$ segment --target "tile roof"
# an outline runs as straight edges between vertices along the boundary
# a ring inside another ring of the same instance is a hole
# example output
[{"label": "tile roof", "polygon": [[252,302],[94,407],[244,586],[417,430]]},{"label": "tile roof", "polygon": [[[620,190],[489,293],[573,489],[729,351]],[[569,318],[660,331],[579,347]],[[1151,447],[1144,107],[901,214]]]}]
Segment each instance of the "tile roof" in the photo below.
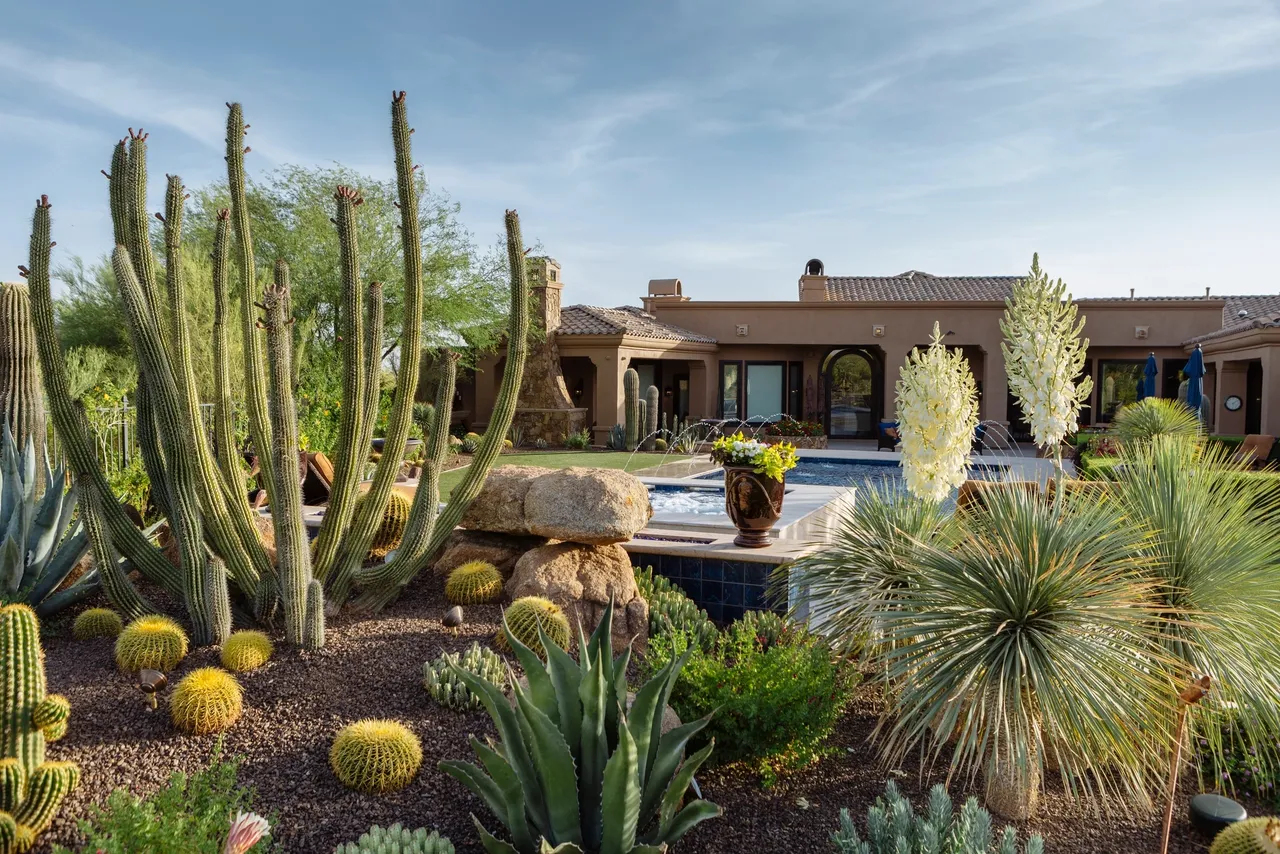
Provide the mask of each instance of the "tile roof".
[{"label": "tile roof", "polygon": [[1280,327],[1280,295],[1242,295],[1221,297],[1226,301],[1223,310],[1222,329],[1189,339],[1185,344],[1196,344],[1229,336],[1247,330]]},{"label": "tile roof", "polygon": [[557,330],[558,335],[612,335],[627,334],[641,337],[697,343],[716,343],[716,339],[661,321],[638,307],[628,306],[613,308],[579,305],[569,305],[561,310],[561,323]]},{"label": "tile roof", "polygon": [[829,277],[827,286],[828,300],[839,301],[981,301],[1004,302],[1012,293],[1013,285],[1023,276],[939,276],[912,270],[896,276],[886,277]]}]

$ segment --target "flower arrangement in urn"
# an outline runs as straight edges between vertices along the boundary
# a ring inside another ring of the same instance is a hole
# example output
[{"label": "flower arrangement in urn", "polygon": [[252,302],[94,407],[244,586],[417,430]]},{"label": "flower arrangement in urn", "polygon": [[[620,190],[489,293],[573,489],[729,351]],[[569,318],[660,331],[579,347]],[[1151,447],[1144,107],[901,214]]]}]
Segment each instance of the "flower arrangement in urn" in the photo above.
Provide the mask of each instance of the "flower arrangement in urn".
[{"label": "flower arrangement in urn", "polygon": [[796,447],[788,443],[768,444],[747,438],[740,432],[733,435],[719,438],[713,443],[711,459],[724,467],[725,477],[726,512],[740,532],[733,542],[740,547],[760,548],[769,546],[768,531],[780,516],[785,489],[785,473],[797,465]]}]

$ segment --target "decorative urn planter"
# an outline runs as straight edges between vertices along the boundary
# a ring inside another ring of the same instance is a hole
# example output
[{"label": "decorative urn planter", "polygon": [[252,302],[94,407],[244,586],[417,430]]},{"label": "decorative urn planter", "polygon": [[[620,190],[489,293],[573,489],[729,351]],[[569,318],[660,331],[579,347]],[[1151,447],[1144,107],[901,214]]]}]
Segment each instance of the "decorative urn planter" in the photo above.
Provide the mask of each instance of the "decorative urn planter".
[{"label": "decorative urn planter", "polygon": [[768,532],[780,517],[785,491],[785,480],[777,480],[765,474],[756,474],[751,466],[724,465],[726,512],[739,532],[734,541],[735,545],[747,548],[762,548],[770,545]]}]

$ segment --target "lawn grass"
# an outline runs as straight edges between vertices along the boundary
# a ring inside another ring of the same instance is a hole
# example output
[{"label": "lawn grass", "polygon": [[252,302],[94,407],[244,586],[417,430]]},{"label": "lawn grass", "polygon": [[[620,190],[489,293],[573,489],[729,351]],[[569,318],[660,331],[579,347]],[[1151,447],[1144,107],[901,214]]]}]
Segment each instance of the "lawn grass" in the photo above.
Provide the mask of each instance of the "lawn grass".
[{"label": "lawn grass", "polygon": [[[662,463],[678,462],[689,458],[679,454],[606,452],[596,451],[555,451],[549,452],[504,454],[495,462],[495,466],[512,465],[540,466],[550,468],[564,468],[576,466],[625,470],[631,472],[656,466]],[[462,479],[469,466],[444,472],[441,477],[440,492],[441,501],[446,501],[454,488]]]}]

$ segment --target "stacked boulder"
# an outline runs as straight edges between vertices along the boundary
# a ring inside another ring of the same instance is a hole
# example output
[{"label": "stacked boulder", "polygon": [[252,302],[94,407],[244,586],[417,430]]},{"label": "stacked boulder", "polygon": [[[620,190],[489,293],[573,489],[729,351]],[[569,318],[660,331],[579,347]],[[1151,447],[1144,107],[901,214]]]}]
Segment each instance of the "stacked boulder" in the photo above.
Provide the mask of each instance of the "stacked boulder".
[{"label": "stacked boulder", "polygon": [[461,522],[462,529],[454,532],[433,568],[443,576],[467,561],[483,560],[493,564],[504,575],[506,595],[512,600],[526,596],[542,596],[562,607],[573,626],[579,623],[587,634],[594,630],[611,598],[615,605],[612,642],[617,651],[635,639],[639,646],[648,641],[648,607],[636,586],[629,556],[621,545],[647,524],[652,514],[646,486],[633,475],[614,470],[587,468],[551,469],[527,466],[504,466],[493,470]]}]

